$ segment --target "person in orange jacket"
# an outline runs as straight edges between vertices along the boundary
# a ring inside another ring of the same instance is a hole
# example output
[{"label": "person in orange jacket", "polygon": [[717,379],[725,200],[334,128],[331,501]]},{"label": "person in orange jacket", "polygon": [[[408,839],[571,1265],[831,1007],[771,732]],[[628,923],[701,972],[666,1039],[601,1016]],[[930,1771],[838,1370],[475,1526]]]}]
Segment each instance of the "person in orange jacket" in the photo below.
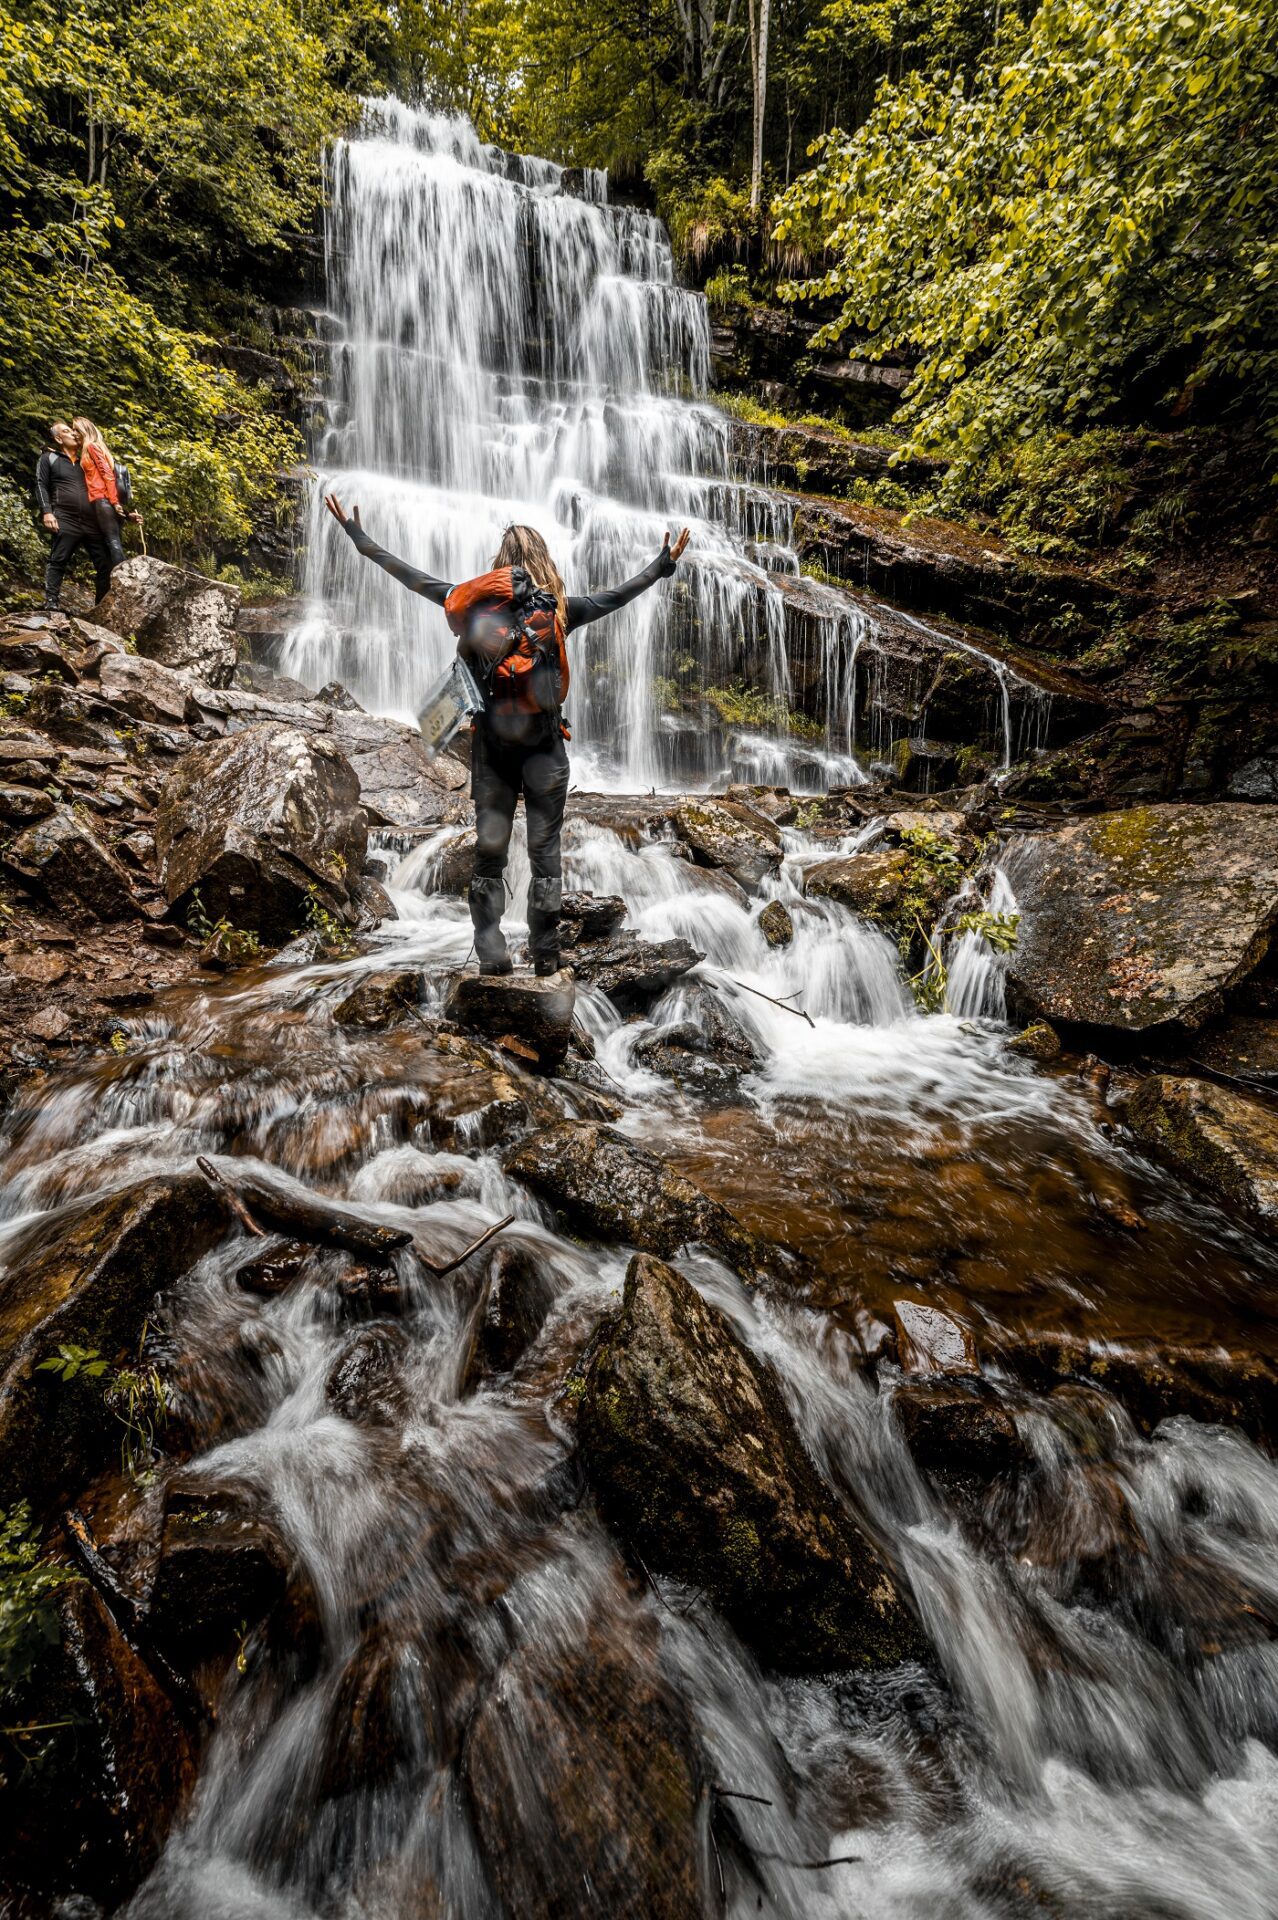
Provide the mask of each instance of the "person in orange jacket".
[{"label": "person in orange jacket", "polygon": [[73,420],[72,427],[78,439],[80,465],[83,472],[91,511],[109,555],[111,570],[126,558],[121,536],[121,526],[125,518],[140,522],[140,515],[129,512],[121,501],[115,460],[100,430],[91,419],[80,415]]}]

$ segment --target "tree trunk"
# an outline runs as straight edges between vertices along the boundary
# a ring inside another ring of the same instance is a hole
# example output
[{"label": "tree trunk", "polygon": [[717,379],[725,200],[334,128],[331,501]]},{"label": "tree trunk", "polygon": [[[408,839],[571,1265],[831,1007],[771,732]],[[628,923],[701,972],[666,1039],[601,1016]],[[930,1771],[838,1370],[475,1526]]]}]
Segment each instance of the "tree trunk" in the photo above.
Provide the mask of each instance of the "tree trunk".
[{"label": "tree trunk", "polygon": [[754,80],[753,152],[751,186],[751,209],[757,213],[761,203],[764,121],[766,106],[768,44],[770,18],[770,0],[759,0],[757,50],[752,48],[753,55],[752,64]]}]

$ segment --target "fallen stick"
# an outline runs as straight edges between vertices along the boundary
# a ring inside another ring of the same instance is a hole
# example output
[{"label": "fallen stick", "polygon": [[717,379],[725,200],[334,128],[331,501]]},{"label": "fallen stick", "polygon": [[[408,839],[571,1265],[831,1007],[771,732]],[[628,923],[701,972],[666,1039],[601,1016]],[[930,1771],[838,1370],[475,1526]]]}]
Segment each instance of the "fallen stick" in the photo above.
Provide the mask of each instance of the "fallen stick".
[{"label": "fallen stick", "polygon": [[196,1166],[208,1182],[221,1192],[228,1205],[250,1234],[257,1237],[266,1237],[266,1231],[253,1217],[232,1185],[205,1156],[196,1156]]},{"label": "fallen stick", "polygon": [[[805,1010],[788,1005],[785,1001],[775,998],[728,975],[732,983],[742,990],[752,993],[779,1008],[805,1020],[811,1029],[815,1030],[815,1024],[811,1017]],[[716,983],[708,980],[704,983],[714,988]]]},{"label": "fallen stick", "polygon": [[444,1264],[437,1263],[422,1255],[418,1256],[424,1266],[437,1277],[444,1277],[461,1265],[472,1255],[498,1234],[514,1222],[516,1216],[510,1215],[485,1231],[452,1260]]},{"label": "fallen stick", "polygon": [[130,1594],[98,1549],[90,1522],[75,1508],[64,1511],[62,1520],[70,1550],[92,1588],[97,1592],[124,1640],[148,1669],[184,1719],[197,1728],[210,1724],[210,1713],[190,1681],[175,1670],[151,1638],[143,1606]]}]

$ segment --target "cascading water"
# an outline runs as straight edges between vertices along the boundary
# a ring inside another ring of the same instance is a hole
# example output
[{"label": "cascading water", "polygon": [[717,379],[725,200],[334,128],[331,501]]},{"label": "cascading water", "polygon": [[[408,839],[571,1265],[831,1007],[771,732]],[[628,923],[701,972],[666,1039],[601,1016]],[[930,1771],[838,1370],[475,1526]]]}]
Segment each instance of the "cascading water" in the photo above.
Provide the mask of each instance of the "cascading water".
[{"label": "cascading water", "polygon": [[[330,304],[340,324],[307,530],[309,616],[290,638],[283,665],[313,686],[337,677],[374,711],[412,717],[454,645],[440,613],[364,562],[323,511],[322,493],[334,489],[383,545],[442,578],[462,579],[487,567],[507,522],[521,520],[543,531],[573,592],[619,582],[653,557],[666,531],[691,523],[693,544],[676,582],[573,638],[572,720],[579,766],[588,779],[632,788],[702,783],[727,772],[815,789],[857,782],[855,664],[875,617],[831,586],[804,581],[804,647],[813,649],[824,741],[800,739],[767,723],[793,699],[785,583],[798,573],[789,503],[730,470],[727,419],[702,401],[710,367],[706,302],[678,284],[665,228],[648,214],[607,205],[605,180],[482,147],[468,125],[381,101],[333,157],[327,241]],[[761,718],[714,739],[671,709],[674,697],[736,684],[762,695]]]}]

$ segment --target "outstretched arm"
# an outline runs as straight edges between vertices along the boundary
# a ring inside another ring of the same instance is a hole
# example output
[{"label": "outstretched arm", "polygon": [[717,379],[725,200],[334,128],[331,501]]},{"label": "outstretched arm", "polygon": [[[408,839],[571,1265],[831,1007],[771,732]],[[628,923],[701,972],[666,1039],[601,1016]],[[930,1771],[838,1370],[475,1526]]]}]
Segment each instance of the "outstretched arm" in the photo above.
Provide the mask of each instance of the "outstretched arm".
[{"label": "outstretched arm", "polygon": [[336,495],[325,495],[325,505],[362,555],[381,567],[408,589],[442,605],[452,589],[452,583],[434,577],[391,554],[377,543],[363,530],[357,506],[347,515]]},{"label": "outstretched arm", "polygon": [[672,575],[677,563],[688,543],[689,534],[686,528],[681,531],[672,548],[669,533],[665,537],[660,554],[636,576],[614,588],[598,590],[590,595],[569,595],[567,605],[567,626],[570,630],[615,612],[656,583],[658,579]]}]

